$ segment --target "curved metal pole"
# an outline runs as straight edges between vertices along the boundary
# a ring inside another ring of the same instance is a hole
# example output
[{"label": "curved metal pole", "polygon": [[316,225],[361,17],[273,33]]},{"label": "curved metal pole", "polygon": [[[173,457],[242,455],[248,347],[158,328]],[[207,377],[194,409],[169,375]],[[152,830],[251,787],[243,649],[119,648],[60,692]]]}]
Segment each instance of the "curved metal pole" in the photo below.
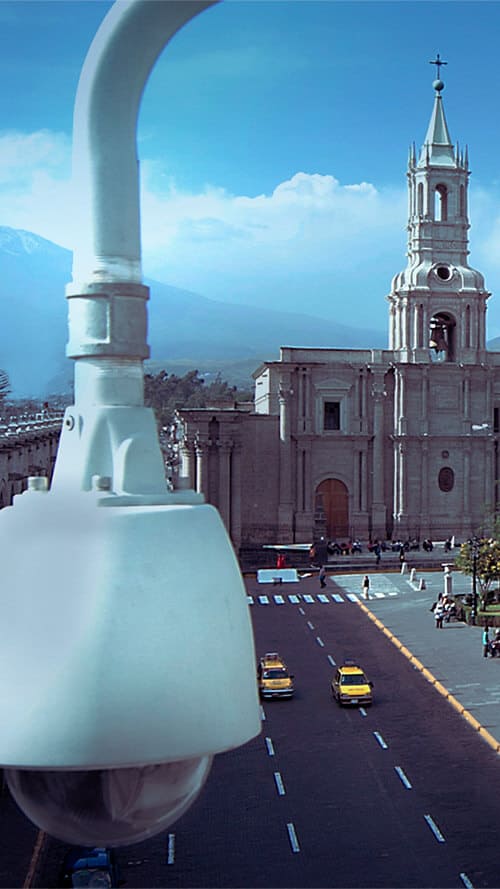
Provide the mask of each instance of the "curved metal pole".
[{"label": "curved metal pole", "polygon": [[200,12],[215,4],[215,0],[118,0],[105,17],[92,43],[82,69],[75,102],[73,143],[75,176],[86,200],[82,242],[75,246],[73,277],[75,286],[93,281],[141,281],[141,268],[139,195],[136,135],[138,112],[144,87],[158,56],[175,33],[188,21]]},{"label": "curved metal pole", "polygon": [[165,491],[164,469],[152,412],[144,408],[144,383],[143,360],[148,357],[146,305],[150,292],[142,283],[140,232],[139,177],[136,143],[137,119],[143,90],[154,63],[172,36],[195,15],[213,5],[218,0],[118,0],[104,19],[92,43],[82,69],[74,108],[73,175],[82,198],[75,209],[81,220],[81,237],[74,250],[73,281],[65,288],[69,304],[69,340],[66,354],[75,360],[75,405],[67,412],[53,480],[89,491],[93,475],[110,476],[116,490]]}]

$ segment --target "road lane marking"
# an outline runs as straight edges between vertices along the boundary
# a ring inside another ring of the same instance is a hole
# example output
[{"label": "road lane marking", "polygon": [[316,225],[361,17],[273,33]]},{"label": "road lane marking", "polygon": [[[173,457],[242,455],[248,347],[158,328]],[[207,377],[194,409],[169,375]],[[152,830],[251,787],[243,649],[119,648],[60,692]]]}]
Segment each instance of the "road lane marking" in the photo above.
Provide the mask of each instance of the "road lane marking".
[{"label": "road lane marking", "polygon": [[175,833],[168,833],[167,856],[167,864],[171,865],[175,863]]},{"label": "road lane marking", "polygon": [[343,597],[340,594],[336,593],[337,594],[332,594],[332,598],[335,602],[339,603],[343,603],[344,601]]},{"label": "road lane marking", "polygon": [[314,604],[314,597],[308,594],[304,594],[303,597],[304,602],[308,603],[309,604]]},{"label": "road lane marking", "polygon": [[293,852],[297,854],[300,850],[300,847],[298,841],[294,825],[291,821],[290,823],[287,823],[287,828],[290,844]]},{"label": "road lane marking", "polygon": [[466,888],[467,889],[474,889],[473,883],[471,881],[468,877],[463,871],[461,874],[460,872],[460,878]]},{"label": "road lane marking", "polygon": [[269,757],[270,756],[274,756],[275,754],[272,739],[266,736],[265,741]]},{"label": "road lane marking", "polygon": [[366,711],[363,707],[359,707],[359,712],[362,717],[366,717],[367,716],[367,712]]},{"label": "road lane marking", "polygon": [[280,772],[274,772],[274,778],[276,785],[277,791],[280,796],[284,796],[286,793],[282,778]]},{"label": "road lane marking", "polygon": [[427,823],[434,835],[437,841],[441,843],[445,843],[445,838],[432,818],[428,813],[424,817]]},{"label": "road lane marking", "polygon": [[347,598],[352,602],[359,602],[359,597],[355,594],[351,593],[347,593]]},{"label": "road lane marking", "polygon": [[395,766],[395,770],[404,786],[408,789],[412,789],[412,785],[402,768],[399,766]]},{"label": "road lane marking", "polygon": [[274,597],[273,597],[276,604],[279,605],[285,604],[285,601],[283,596],[281,595],[274,595]]},{"label": "road lane marking", "polygon": [[291,604],[298,604],[300,600],[296,594],[290,594],[289,593],[288,598]]},{"label": "road lane marking", "polygon": [[328,658],[328,660],[331,665],[331,666],[335,667],[336,665],[336,663],[333,657],[329,653]]},{"label": "road lane marking", "polygon": [[324,643],[320,637],[318,636],[317,635],[316,640],[321,647],[324,647]]},{"label": "road lane marking", "polygon": [[264,595],[260,595],[259,598],[258,596],[260,604],[264,605],[268,605],[269,604],[269,600],[268,596]]},{"label": "road lane marking", "polygon": [[249,605],[253,605],[254,603],[254,601],[253,596],[249,595],[247,595],[247,602]]},{"label": "road lane marking", "polygon": [[314,628],[314,626],[311,621],[307,621],[307,625],[312,631]]},{"label": "road lane marking", "polygon": [[324,594],[318,594],[317,599],[322,603],[329,604],[329,600],[327,596]]},{"label": "road lane marking", "polygon": [[383,749],[388,749],[388,746],[383,738],[380,734],[380,733],[375,731],[373,734],[379,744],[382,748]]},{"label": "road lane marking", "polygon": [[303,615],[305,615],[305,612],[302,607],[299,607],[299,612]]},{"label": "road lane marking", "polygon": [[264,709],[264,708],[261,704],[260,708],[261,716],[261,721],[265,721],[266,719],[266,715]]}]

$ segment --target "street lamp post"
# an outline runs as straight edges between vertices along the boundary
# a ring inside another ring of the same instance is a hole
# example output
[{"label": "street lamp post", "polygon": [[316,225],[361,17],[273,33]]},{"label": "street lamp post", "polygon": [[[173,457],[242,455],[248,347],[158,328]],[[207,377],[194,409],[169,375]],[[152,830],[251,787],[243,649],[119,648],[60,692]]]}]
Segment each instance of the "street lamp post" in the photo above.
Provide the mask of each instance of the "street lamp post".
[{"label": "street lamp post", "polygon": [[472,580],[473,578],[472,598],[471,621],[472,626],[476,624],[477,606],[477,562],[479,547],[479,539],[475,536],[468,542],[472,553],[473,569]]}]

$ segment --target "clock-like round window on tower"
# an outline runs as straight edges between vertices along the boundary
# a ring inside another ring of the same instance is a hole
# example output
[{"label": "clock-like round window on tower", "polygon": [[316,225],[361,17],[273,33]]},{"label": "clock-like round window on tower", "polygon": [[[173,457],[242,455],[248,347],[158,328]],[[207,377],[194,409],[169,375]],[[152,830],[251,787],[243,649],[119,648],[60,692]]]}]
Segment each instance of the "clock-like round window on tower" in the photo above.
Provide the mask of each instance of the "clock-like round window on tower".
[{"label": "clock-like round window on tower", "polygon": [[453,273],[452,268],[448,265],[441,264],[435,268],[435,272],[438,278],[443,281],[449,281],[452,277]]}]

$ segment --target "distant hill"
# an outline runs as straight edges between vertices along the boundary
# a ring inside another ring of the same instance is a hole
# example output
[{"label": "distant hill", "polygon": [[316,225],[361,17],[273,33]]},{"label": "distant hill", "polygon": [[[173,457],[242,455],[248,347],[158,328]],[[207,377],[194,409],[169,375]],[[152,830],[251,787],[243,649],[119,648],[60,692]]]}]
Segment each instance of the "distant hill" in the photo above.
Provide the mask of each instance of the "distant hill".
[{"label": "distant hill", "polygon": [[489,351],[493,351],[497,352],[500,351],[500,337],[497,337],[487,342],[487,348]]},{"label": "distant hill", "polygon": [[[387,337],[384,331],[343,326],[330,319],[223,303],[155,281],[145,279],[152,291],[149,306],[149,341],[153,366],[181,374],[196,367],[202,373],[220,374],[232,384],[242,385],[262,360],[278,358],[279,346],[359,348],[387,348]],[[71,278],[72,255],[69,251],[30,232],[0,226],[0,298],[2,306],[0,330],[0,366],[9,374],[14,396],[41,396],[68,391],[73,373],[72,363],[64,356],[67,337],[67,302],[65,298],[65,285]],[[327,308],[334,314],[334,298]],[[307,292],[303,303],[307,306]]]}]

